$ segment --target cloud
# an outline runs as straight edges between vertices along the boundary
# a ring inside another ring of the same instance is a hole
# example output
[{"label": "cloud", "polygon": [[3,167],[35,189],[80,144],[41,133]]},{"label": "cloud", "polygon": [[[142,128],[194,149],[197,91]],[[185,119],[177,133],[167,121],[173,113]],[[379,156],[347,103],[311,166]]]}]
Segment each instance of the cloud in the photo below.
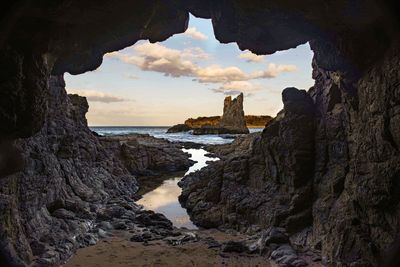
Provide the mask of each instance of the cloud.
[{"label": "cloud", "polygon": [[198,47],[194,47],[192,48],[188,48],[184,49],[181,53],[181,56],[184,58],[193,59],[206,60],[210,58],[210,55],[205,52],[205,51]]},{"label": "cloud", "polygon": [[260,76],[260,78],[272,78],[276,77],[280,74],[284,72],[292,72],[297,71],[297,67],[294,65],[282,65],[271,63],[270,63],[265,71]]},{"label": "cloud", "polygon": [[71,89],[67,89],[68,94],[77,94],[81,96],[84,96],[89,100],[87,101],[98,102],[106,103],[123,102],[128,100],[111,94],[101,92],[94,90],[89,90]]},{"label": "cloud", "polygon": [[[296,65],[284,65],[269,63],[266,69],[247,73],[235,66],[222,67],[218,65],[202,66],[195,62],[198,60],[205,60],[209,59],[209,55],[203,50],[197,47],[180,50],[168,48],[158,43],[152,44],[148,42],[144,42],[133,47],[134,54],[115,52],[106,55],[107,57],[116,58],[126,63],[135,65],[144,71],[152,71],[161,73],[166,76],[177,77],[192,77],[194,81],[202,83],[219,83],[223,85],[213,91],[219,91],[228,92],[239,91],[255,89],[249,81],[259,79],[265,79],[274,78],[285,72],[292,72],[297,70]],[[253,56],[247,55],[248,60],[259,60]]]},{"label": "cloud", "polygon": [[259,63],[263,61],[265,56],[263,55],[257,55],[249,51],[247,51],[242,53],[238,56],[241,60],[242,59],[246,60],[246,62],[255,62]]},{"label": "cloud", "polygon": [[254,85],[254,84],[247,81],[232,81],[234,82],[229,82],[225,83],[218,88],[214,89],[210,89],[214,92],[217,93],[222,93],[226,95],[236,95],[242,92],[245,93],[250,94],[255,92],[261,90],[261,86],[257,85]]},{"label": "cloud", "polygon": [[130,55],[114,52],[107,55],[109,57],[117,58],[126,63],[135,65],[145,71],[153,71],[162,73],[166,76],[178,77],[185,76],[195,76],[198,66],[190,60],[197,59],[206,59],[210,56],[199,48],[194,48],[186,49],[182,51],[165,47],[165,46],[158,44],[152,44],[147,42],[138,45],[133,48],[137,55]]},{"label": "cloud", "polygon": [[198,68],[196,72],[195,73],[198,81],[202,83],[224,83],[232,81],[240,81],[247,80],[250,78],[247,74],[237,67],[228,67],[224,68],[217,65],[213,65],[208,67],[202,68]]},{"label": "cloud", "polygon": [[187,29],[184,34],[185,35],[193,39],[197,40],[201,40],[203,41],[208,39],[208,37],[204,34],[200,32],[194,27],[191,27]]},{"label": "cloud", "polygon": [[221,93],[225,95],[231,96],[235,96],[240,94],[242,92],[240,91],[234,90],[230,90],[226,91],[220,88],[214,88],[216,89],[212,89],[210,90],[214,92],[215,93]]},{"label": "cloud", "polygon": [[198,68],[195,73],[198,81],[202,83],[225,83],[235,81],[247,81],[256,79],[273,78],[284,72],[292,72],[297,70],[297,67],[294,65],[279,65],[272,63],[270,63],[265,71],[257,71],[247,74],[237,67],[229,67],[223,68],[217,65],[213,65],[208,67],[202,68]]}]

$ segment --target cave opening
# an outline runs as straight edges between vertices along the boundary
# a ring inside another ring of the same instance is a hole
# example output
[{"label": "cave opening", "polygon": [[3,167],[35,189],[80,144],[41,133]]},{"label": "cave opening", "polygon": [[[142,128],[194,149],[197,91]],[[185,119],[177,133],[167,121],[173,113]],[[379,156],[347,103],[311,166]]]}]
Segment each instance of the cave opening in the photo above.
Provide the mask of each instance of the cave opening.
[{"label": "cave opening", "polygon": [[[211,20],[198,18],[191,15],[187,30],[183,33],[175,35],[162,42],[151,43],[146,40],[139,41],[133,45],[104,55],[103,62],[96,70],[77,75],[65,74],[66,88],[67,93],[85,96],[89,104],[89,110],[86,115],[90,129],[101,136],[110,137],[125,135],[134,138],[143,134],[166,139],[172,142],[192,142],[205,146],[231,143],[234,139],[234,135],[220,134],[193,134],[193,128],[189,133],[169,130],[174,125],[189,124],[188,119],[192,125],[215,125],[222,115],[225,97],[237,97],[241,92],[244,96],[243,110],[250,133],[260,133],[283,107],[282,92],[285,88],[293,86],[307,90],[315,83],[312,77],[312,60],[313,54],[308,43],[269,55],[257,55],[248,50],[242,51],[238,48],[236,43],[224,44],[215,39]],[[140,186],[142,199],[137,202],[146,208],[163,214],[178,227],[197,229],[177,200],[182,191],[177,184],[183,176],[207,166],[206,161],[219,159],[205,156],[209,151],[197,148],[184,149],[200,166],[193,166],[183,174],[162,174],[151,177],[158,183],[152,182],[146,173],[137,173]],[[139,137],[139,143],[144,141]],[[128,144],[133,144],[131,139]]]},{"label": "cave opening", "polygon": [[[162,143],[152,148],[141,146],[134,149],[112,139],[100,139],[87,128],[85,116],[89,106],[83,98],[65,93],[64,73],[93,75],[87,72],[100,66],[105,53],[105,62],[124,58],[120,50],[140,40],[162,41],[177,33],[186,32],[190,12],[199,17],[212,19],[215,37],[222,43],[237,43],[241,50],[248,49],[257,54],[269,54],[309,43],[313,51],[312,73],[315,83],[308,93],[291,88],[283,92],[284,109],[254,142],[240,143],[249,146],[249,150],[227,148],[218,151],[221,160],[184,182],[183,199],[197,223],[211,227],[224,225],[229,228],[254,230],[258,224],[285,244],[268,246],[269,252],[279,258],[281,246],[288,252],[288,240],[317,254],[315,259],[325,265],[386,266],[380,262],[388,255],[395,260],[398,253],[399,213],[398,197],[400,125],[399,106],[399,6],[392,1],[331,1],[323,5],[313,0],[306,4],[295,1],[219,1],[177,0],[99,1],[83,1],[18,1],[5,5],[1,13],[0,64],[2,68],[0,88],[0,176],[0,210],[4,217],[0,224],[0,246],[1,262],[11,266],[60,265],[81,247],[93,244],[107,226],[124,227],[156,221],[169,228],[169,223],[160,216],[150,213],[141,213],[130,200],[138,187],[131,170],[142,171],[148,167],[132,163],[148,158],[162,149]],[[134,104],[137,99],[116,88],[101,89],[93,84],[69,88],[92,94],[91,106],[106,110],[106,105]],[[213,101],[238,85],[235,80],[209,87],[200,82],[208,65],[199,64],[186,78],[191,87],[202,85]],[[152,68],[165,66],[166,58],[152,58]],[[172,149],[179,158],[186,169],[190,164],[180,150]],[[244,74],[264,75],[265,68],[257,69]],[[177,93],[200,99],[192,90]],[[110,121],[94,122],[89,112],[89,124],[106,125]],[[139,121],[126,120],[115,124],[143,124]],[[150,67],[145,55],[137,65]],[[161,103],[154,101],[146,105],[156,110]],[[171,124],[176,122],[154,121],[150,124]],[[268,106],[255,104],[245,107],[249,109]],[[66,74],[68,87],[74,84]],[[190,34],[202,38],[192,30]],[[157,163],[152,170],[159,171]]]},{"label": "cave opening", "polygon": [[[244,111],[246,115],[267,115],[273,117],[283,108],[281,93],[284,88],[293,86],[307,90],[313,85],[311,63],[313,54],[308,43],[289,50],[281,51],[267,56],[254,54],[248,50],[240,51],[235,43],[223,44],[215,39],[211,20],[198,18],[190,15],[188,28],[184,33],[175,35],[162,42],[139,41],[130,47],[104,55],[102,65],[95,70],[76,75],[65,74],[66,87],[67,93],[85,96],[89,103],[88,122],[89,126],[170,126],[181,123],[190,118],[222,116],[223,99],[227,96],[235,97],[244,92]],[[259,124],[257,128],[264,128]]]}]

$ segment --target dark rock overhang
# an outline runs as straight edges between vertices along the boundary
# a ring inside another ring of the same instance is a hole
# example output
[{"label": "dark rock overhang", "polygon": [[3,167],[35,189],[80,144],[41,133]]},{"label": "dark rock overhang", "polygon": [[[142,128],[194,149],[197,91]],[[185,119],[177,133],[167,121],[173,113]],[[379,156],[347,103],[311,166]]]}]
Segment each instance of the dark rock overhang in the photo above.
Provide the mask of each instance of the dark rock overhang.
[{"label": "dark rock overhang", "polygon": [[285,50],[310,41],[318,65],[328,70],[340,70],[344,72],[361,72],[373,64],[397,35],[399,6],[395,1],[363,1],[359,0],[322,2],[315,0],[300,1],[288,0],[281,1],[207,0],[148,0],[126,1],[16,1],[3,5],[1,15],[0,34],[1,68],[11,70],[2,74],[0,88],[0,120],[2,127],[0,133],[11,137],[30,136],[40,128],[45,118],[45,83],[50,74],[61,74],[65,72],[78,74],[93,70],[100,66],[105,53],[122,49],[142,39],[147,39],[151,42],[163,41],[174,34],[184,32],[187,28],[190,13],[203,18],[211,18],[216,38],[222,43],[236,42],[240,49],[248,49],[258,54],[270,54],[280,50]]},{"label": "dark rock overhang", "polygon": [[[97,68],[101,63],[101,59],[104,53],[122,49],[142,39],[147,39],[153,42],[162,41],[177,33],[184,32],[188,26],[189,12],[196,16],[212,19],[216,38],[222,43],[236,42],[241,50],[248,49],[258,54],[270,54],[280,50],[285,50],[315,39],[323,39],[334,42],[357,38],[360,42],[362,37],[369,37],[363,41],[375,43],[374,37],[390,39],[397,25],[396,4],[385,1],[362,1],[358,0],[325,2],[310,0],[301,2],[292,0],[278,1],[268,1],[256,0],[251,2],[240,0],[233,1],[165,0],[141,0],[134,1],[19,1],[5,9],[10,12],[3,15],[1,31],[1,45],[11,44],[29,50],[30,46],[37,53],[51,53],[55,60],[54,73],[68,72],[77,74]],[[340,51],[347,47],[335,47]],[[365,48],[371,45],[363,43]]]}]

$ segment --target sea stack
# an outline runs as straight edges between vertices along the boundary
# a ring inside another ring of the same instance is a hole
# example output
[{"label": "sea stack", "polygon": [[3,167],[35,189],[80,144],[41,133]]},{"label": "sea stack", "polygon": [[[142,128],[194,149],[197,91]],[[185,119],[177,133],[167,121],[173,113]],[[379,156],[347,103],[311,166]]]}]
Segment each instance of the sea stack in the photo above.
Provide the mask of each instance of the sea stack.
[{"label": "sea stack", "polygon": [[168,133],[186,132],[192,130],[194,135],[213,134],[245,134],[249,133],[248,127],[263,127],[271,121],[272,117],[264,115],[262,116],[257,116],[253,115],[245,116],[243,109],[243,105],[244,97],[242,92],[237,98],[233,99],[230,95],[224,99],[223,116],[199,117],[196,119],[191,118],[186,120],[183,124],[176,125],[168,129]]},{"label": "sea stack", "polygon": [[224,104],[223,115],[219,124],[220,128],[228,129],[234,133],[250,133],[246,125],[245,117],[243,107],[243,92],[238,97],[232,100],[231,96],[225,97]]},{"label": "sea stack", "polygon": [[250,133],[246,125],[245,117],[243,109],[243,92],[238,97],[232,100],[232,96],[229,96],[224,99],[224,105],[223,114],[220,120],[217,125],[204,125],[199,128],[195,128],[192,133],[196,135],[211,134],[245,134]]}]

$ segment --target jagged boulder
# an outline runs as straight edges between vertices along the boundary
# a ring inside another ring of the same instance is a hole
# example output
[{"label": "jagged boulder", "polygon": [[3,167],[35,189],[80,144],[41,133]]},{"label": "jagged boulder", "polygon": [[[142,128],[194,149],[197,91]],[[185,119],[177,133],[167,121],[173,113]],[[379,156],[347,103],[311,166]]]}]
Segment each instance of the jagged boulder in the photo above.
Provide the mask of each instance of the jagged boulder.
[{"label": "jagged boulder", "polygon": [[188,210],[195,223],[204,227],[212,227],[223,226],[244,230],[253,224],[274,226],[279,225],[287,228],[288,232],[293,233],[311,223],[312,184],[314,161],[314,145],[315,111],[312,99],[305,91],[294,88],[287,88],[282,93],[284,108],[280,113],[266,128],[262,134],[252,134],[231,144],[212,150],[223,160],[211,164],[205,168],[184,178],[179,184],[183,189],[180,201]]}]

